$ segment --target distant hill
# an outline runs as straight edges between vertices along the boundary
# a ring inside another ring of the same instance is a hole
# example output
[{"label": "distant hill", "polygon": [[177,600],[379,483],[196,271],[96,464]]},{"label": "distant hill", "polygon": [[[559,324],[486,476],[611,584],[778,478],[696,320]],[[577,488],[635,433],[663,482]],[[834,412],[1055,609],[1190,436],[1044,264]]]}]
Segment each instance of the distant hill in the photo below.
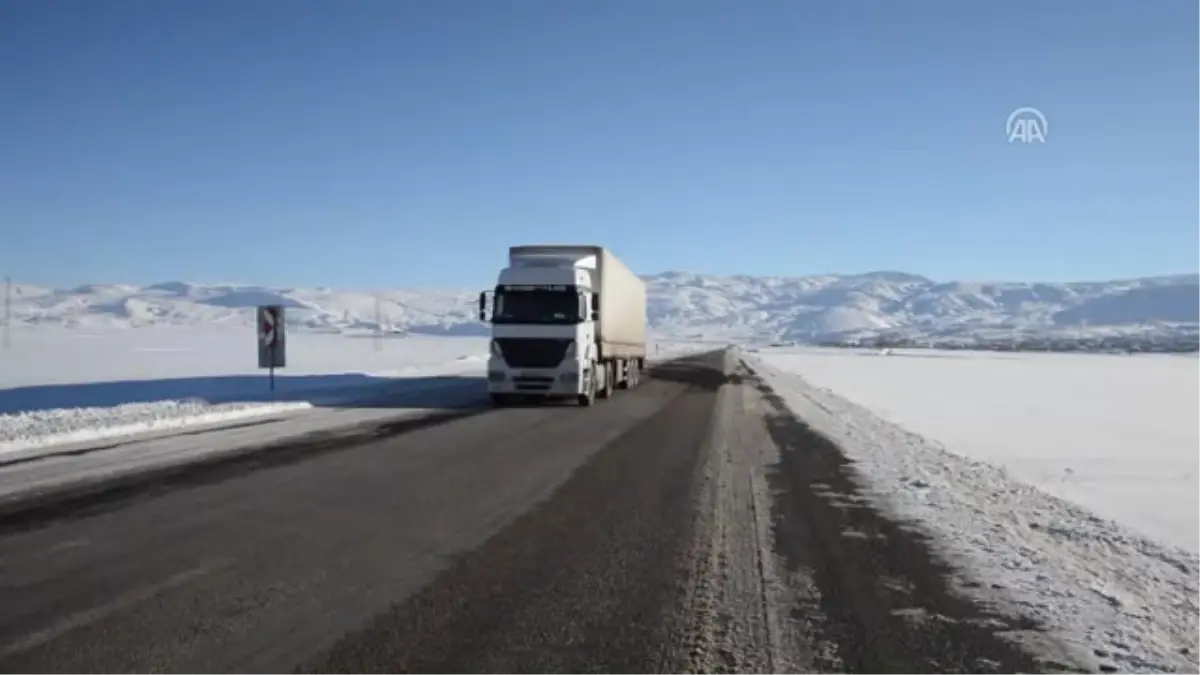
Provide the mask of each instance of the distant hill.
[{"label": "distant hill", "polygon": [[[916,275],[888,271],[862,274],[791,277],[718,276],[672,271],[647,276],[650,323],[661,334],[728,339],[801,341],[868,337],[883,332],[921,337],[1080,332],[1121,329],[1164,332],[1195,327],[1200,321],[1200,274],[1079,283],[938,282]],[[212,285],[167,282],[144,286],[92,284],[72,289],[51,289],[19,284],[13,291],[13,319],[21,324],[106,328],[157,325],[251,325],[256,305],[276,303],[288,307],[287,321],[293,330],[350,331],[376,329],[376,307],[386,330],[441,335],[483,335],[487,328],[475,321],[477,292],[448,290],[392,290],[377,294],[321,288],[273,288],[243,285]]]}]

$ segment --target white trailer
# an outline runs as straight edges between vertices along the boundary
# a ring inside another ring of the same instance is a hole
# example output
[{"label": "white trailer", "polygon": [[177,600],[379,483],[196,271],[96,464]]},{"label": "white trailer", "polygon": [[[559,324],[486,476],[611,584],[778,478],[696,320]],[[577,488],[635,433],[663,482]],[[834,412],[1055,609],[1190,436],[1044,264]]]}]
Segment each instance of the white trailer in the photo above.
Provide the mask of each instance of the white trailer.
[{"label": "white trailer", "polygon": [[616,388],[632,388],[639,384],[646,360],[646,292],[644,282],[605,247],[586,245],[531,245],[510,247],[508,266],[501,270],[495,289],[479,294],[480,321],[489,321],[489,295],[492,336],[488,366],[488,387],[493,403],[502,405],[519,398],[571,398],[590,406],[596,398],[609,398]]}]

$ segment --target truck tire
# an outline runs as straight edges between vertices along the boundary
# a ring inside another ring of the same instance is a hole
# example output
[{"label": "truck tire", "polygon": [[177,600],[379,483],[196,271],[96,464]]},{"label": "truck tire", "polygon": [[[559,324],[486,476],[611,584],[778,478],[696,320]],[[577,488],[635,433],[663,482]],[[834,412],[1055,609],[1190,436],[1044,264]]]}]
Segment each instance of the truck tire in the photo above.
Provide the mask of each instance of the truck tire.
[{"label": "truck tire", "polygon": [[632,389],[637,387],[640,382],[640,368],[639,361],[635,359],[628,362],[627,369],[627,379],[625,385],[625,389]]},{"label": "truck tire", "polygon": [[586,388],[585,392],[578,395],[577,401],[579,406],[586,407],[593,405],[595,398],[596,387],[594,377],[593,377]]},{"label": "truck tire", "polygon": [[614,364],[612,362],[608,362],[605,366],[605,381],[604,386],[600,392],[598,397],[605,399],[609,399],[612,397],[614,390],[614,382],[616,369]]},{"label": "truck tire", "polygon": [[596,381],[595,376],[596,368],[596,364],[592,364],[592,367],[589,372],[591,373],[584,393],[578,395],[577,401],[579,406],[586,407],[593,405],[596,397]]}]

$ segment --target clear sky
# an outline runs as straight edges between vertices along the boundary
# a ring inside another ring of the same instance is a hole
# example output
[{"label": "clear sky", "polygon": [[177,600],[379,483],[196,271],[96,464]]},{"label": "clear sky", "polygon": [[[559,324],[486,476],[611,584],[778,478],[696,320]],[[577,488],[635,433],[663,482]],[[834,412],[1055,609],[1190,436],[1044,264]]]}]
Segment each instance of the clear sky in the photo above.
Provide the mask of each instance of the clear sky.
[{"label": "clear sky", "polygon": [[[1196,271],[1200,254],[1197,3],[1193,0],[955,0],[5,0],[0,3],[0,271],[20,281],[54,285],[177,280],[366,288],[423,286],[482,287],[491,283],[511,243],[595,243],[607,245],[636,270],[789,275],[886,269],[921,273],[940,280],[1078,280]],[[1039,108],[1049,122],[1045,144],[1009,143],[1004,122],[1021,105]]]}]

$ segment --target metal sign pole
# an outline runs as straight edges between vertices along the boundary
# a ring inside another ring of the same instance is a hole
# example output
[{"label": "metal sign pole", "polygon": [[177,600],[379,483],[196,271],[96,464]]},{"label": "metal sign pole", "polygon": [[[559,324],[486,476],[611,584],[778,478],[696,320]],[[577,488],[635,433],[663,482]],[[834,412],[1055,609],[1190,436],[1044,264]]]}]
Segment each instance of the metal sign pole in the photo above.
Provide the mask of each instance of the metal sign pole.
[{"label": "metal sign pole", "polygon": [[269,379],[269,383],[270,391],[275,392],[275,366],[277,362],[278,328],[278,317],[271,311],[273,328],[270,335],[271,339],[269,345],[270,358]]},{"label": "metal sign pole", "polygon": [[11,348],[11,313],[12,285],[10,277],[5,276],[5,289],[2,348],[7,349]]}]

